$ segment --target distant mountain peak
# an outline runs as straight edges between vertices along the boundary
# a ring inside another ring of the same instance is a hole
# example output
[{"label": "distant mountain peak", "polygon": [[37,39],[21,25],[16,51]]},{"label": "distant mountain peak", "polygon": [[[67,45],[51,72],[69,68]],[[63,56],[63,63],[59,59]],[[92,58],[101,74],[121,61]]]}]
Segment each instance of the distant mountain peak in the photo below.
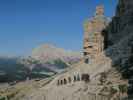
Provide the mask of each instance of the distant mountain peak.
[{"label": "distant mountain peak", "polygon": [[43,62],[45,62],[53,60],[60,59],[64,61],[67,61],[68,59],[68,61],[73,59],[73,60],[82,58],[81,57],[81,56],[80,52],[75,52],[70,50],[66,50],[62,48],[59,48],[54,45],[50,44],[43,44],[38,47],[34,49],[33,48],[32,55],[31,56],[36,59],[41,60]]}]

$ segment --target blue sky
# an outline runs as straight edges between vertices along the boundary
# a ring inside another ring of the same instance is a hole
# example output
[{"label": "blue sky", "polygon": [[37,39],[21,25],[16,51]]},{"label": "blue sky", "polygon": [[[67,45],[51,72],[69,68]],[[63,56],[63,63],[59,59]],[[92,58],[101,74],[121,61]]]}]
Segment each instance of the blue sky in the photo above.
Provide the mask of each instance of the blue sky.
[{"label": "blue sky", "polygon": [[109,17],[113,16],[115,12],[115,8],[117,3],[116,0],[0,0],[0,55],[30,55],[31,52],[33,48],[37,47],[42,44],[47,43],[53,44],[59,47],[71,50],[81,50],[82,48],[83,32],[83,24],[84,20],[85,20],[93,15],[95,11],[95,7],[100,4],[104,4],[105,8],[105,15]]}]

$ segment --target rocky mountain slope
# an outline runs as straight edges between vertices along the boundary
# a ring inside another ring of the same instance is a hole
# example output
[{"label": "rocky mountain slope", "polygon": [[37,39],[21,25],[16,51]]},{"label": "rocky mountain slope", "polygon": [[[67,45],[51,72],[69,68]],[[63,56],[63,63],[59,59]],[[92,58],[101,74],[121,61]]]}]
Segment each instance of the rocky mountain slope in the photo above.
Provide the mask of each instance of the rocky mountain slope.
[{"label": "rocky mountain slope", "polygon": [[126,36],[129,36],[132,30],[131,27],[132,29],[133,23],[133,18],[132,20],[133,16],[133,8],[132,10],[133,1],[131,0],[126,1],[128,0],[119,0],[116,10],[116,14],[115,15],[112,19],[111,23],[109,24],[105,30],[106,30],[108,37],[108,45],[112,45],[117,43],[123,38]]},{"label": "rocky mountain slope", "polygon": [[78,62],[81,57],[80,53],[76,52],[68,51],[63,50],[65,49],[58,48],[54,46],[46,44],[44,45],[43,45],[38,48],[34,49],[31,56],[27,57],[0,57],[0,82],[6,82],[21,81],[26,80],[27,77],[29,77],[33,79],[36,78],[45,78],[49,76],[53,75],[57,73],[59,73],[72,64]]},{"label": "rocky mountain slope", "polygon": [[[106,52],[106,55],[111,58],[113,62],[112,65],[114,66],[122,73],[123,77],[129,80],[129,83],[130,85],[128,93],[131,95],[132,95],[133,91],[133,83],[132,79],[133,73],[132,75],[133,69],[133,60],[132,62],[133,56],[133,10],[132,5],[133,7],[133,1],[131,0],[119,0],[118,5],[116,10],[116,14],[113,18],[111,23],[110,24],[105,30],[106,33],[107,31],[108,36],[108,40],[107,44],[110,49],[109,48]],[[110,46],[113,45],[112,47]]]},{"label": "rocky mountain slope", "polygon": [[12,82],[19,81],[24,81],[29,77],[34,79],[35,78],[45,78],[52,75],[56,73],[56,71],[49,68],[47,64],[47,67],[45,64],[45,66],[40,63],[38,63],[38,62],[34,60],[34,62],[30,60],[31,63],[30,64],[22,63],[22,60],[26,60],[27,62],[27,59],[25,58],[22,59],[21,57],[0,57],[0,83]]}]

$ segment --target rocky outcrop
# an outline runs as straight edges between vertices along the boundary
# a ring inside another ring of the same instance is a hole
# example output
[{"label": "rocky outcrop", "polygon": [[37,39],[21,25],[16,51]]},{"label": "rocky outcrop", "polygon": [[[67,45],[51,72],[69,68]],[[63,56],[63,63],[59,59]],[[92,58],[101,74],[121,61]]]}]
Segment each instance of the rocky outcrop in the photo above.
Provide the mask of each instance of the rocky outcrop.
[{"label": "rocky outcrop", "polygon": [[133,26],[133,10],[132,5],[133,7],[133,1],[131,0],[119,0],[116,10],[116,14],[115,15],[112,19],[111,23],[107,26],[106,30],[108,35],[109,35],[108,40],[109,43],[108,44],[112,45],[118,43],[123,37],[124,39],[124,37],[129,35],[132,30],[128,29]]},{"label": "rocky outcrop", "polygon": [[98,54],[100,54],[104,49],[104,37],[102,33],[102,30],[107,26],[109,21],[108,22],[108,18],[104,15],[104,8],[101,4],[100,6],[98,6],[97,5],[95,14],[90,20],[86,21],[85,20],[84,29],[84,40],[83,51],[85,63],[92,63],[94,58],[95,59],[96,59]]},{"label": "rocky outcrop", "polygon": [[129,81],[129,90],[128,92],[131,96],[133,92],[133,83],[132,79],[133,75],[133,61],[132,63],[133,55],[133,0],[119,0],[116,11],[116,15],[113,17],[112,21],[106,29],[105,29],[108,35],[108,40],[107,45],[108,43],[108,49],[107,49],[105,54],[112,59],[112,66],[116,67],[118,70],[118,71],[122,73],[123,77],[128,79]]}]

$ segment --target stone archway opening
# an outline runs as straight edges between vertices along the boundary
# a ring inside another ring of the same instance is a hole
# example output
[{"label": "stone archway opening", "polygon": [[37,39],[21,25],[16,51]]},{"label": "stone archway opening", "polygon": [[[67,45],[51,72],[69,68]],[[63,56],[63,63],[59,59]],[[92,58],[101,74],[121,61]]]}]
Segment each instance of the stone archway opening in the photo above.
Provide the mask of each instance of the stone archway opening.
[{"label": "stone archway opening", "polygon": [[90,82],[90,75],[88,74],[82,74],[81,78],[83,82],[84,81],[87,82],[85,83]]},{"label": "stone archway opening", "polygon": [[68,80],[70,84],[71,82],[71,77],[68,77]]},{"label": "stone archway opening", "polygon": [[64,77],[64,84],[67,84],[67,81]]},{"label": "stone archway opening", "polygon": [[77,81],[80,81],[80,75],[78,73],[77,77]]},{"label": "stone archway opening", "polygon": [[75,74],[74,76],[74,82],[76,82],[77,81],[76,76]]},{"label": "stone archway opening", "polygon": [[58,79],[57,85],[60,85],[60,81]]},{"label": "stone archway opening", "polygon": [[63,85],[63,80],[62,81],[61,79],[60,84]]}]

